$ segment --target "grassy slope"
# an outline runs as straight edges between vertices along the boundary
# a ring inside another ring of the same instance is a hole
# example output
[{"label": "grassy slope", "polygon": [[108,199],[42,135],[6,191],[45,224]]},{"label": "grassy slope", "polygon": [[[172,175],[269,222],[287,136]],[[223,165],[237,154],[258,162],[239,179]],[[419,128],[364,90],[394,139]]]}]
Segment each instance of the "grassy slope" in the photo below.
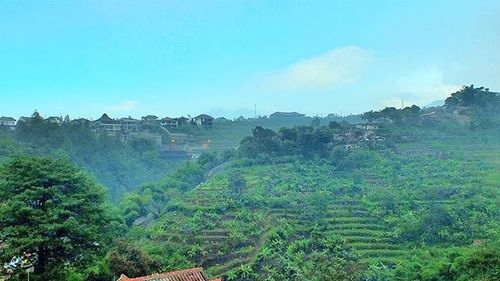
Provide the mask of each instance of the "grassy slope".
[{"label": "grassy slope", "polygon": [[[136,234],[138,239],[155,255],[163,257],[177,253],[180,259],[172,266],[202,265],[211,276],[220,276],[247,264],[254,262],[258,253],[266,242],[267,234],[278,225],[289,224],[298,229],[316,226],[329,235],[340,234],[359,257],[359,262],[368,266],[376,264],[396,264],[418,248],[426,248],[425,243],[402,241],[399,237],[401,231],[393,220],[399,218],[379,206],[391,201],[396,205],[394,212],[417,211],[428,206],[441,206],[445,208],[454,208],[462,204],[467,192],[477,186],[481,187],[477,200],[496,211],[493,215],[498,219],[499,199],[498,195],[500,147],[499,142],[473,137],[449,138],[437,141],[432,137],[399,145],[394,149],[370,153],[369,165],[346,171],[337,171],[329,164],[318,161],[252,166],[242,169],[247,182],[247,188],[242,196],[243,202],[238,203],[227,189],[227,174],[217,176],[194,189],[185,196],[171,202],[168,213],[146,231],[145,235]],[[467,223],[473,224],[473,239],[495,238],[494,230],[498,231],[498,223],[490,224],[490,229],[481,228],[481,219],[476,217],[464,218]],[[448,194],[440,194],[442,190],[455,190]]]}]

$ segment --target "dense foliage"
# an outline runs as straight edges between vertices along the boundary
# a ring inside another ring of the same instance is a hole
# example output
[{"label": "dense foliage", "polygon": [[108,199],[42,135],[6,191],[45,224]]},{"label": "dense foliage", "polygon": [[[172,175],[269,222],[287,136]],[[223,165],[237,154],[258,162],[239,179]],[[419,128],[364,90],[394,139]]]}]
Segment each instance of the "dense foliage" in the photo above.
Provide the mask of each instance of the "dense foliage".
[{"label": "dense foliage", "polygon": [[243,155],[253,158],[258,157],[263,157],[263,154],[278,156],[288,155],[319,156],[327,156],[328,149],[342,142],[335,139],[335,135],[349,130],[350,126],[339,124],[332,123],[330,126],[325,126],[316,128],[308,126],[302,126],[291,128],[281,128],[278,132],[262,127],[256,127],[252,132],[252,136],[243,139],[240,149]]},{"label": "dense foliage", "polygon": [[[226,163],[224,171],[213,176],[206,182],[169,201],[154,223],[149,222],[145,233],[134,227],[130,237],[138,242],[168,270],[178,267],[203,266],[214,276],[222,275],[228,280],[328,280],[333,277],[338,280],[494,280],[497,276],[500,205],[499,182],[499,132],[495,126],[479,127],[471,125],[478,116],[470,112],[449,113],[447,108],[423,109],[414,106],[401,109],[386,109],[375,113],[372,122],[361,126],[335,122],[326,125],[304,126],[274,130],[262,127],[253,128],[252,135],[243,140],[237,154]],[[202,162],[221,163],[212,156],[204,155]],[[497,125],[496,115],[491,113],[482,116]]]},{"label": "dense foliage", "polygon": [[461,90],[451,94],[452,95],[445,100],[445,107],[449,110],[454,110],[458,107],[469,107],[474,110],[476,114],[484,114],[491,113],[498,114],[497,110],[500,106],[500,97],[499,93],[490,92],[488,88],[480,87],[475,89],[473,84],[469,86],[463,86]]},{"label": "dense foliage", "polygon": [[6,260],[10,257],[31,255],[36,274],[34,280],[63,280],[68,268],[75,267],[81,269],[92,262],[103,248],[102,245],[109,244],[112,239],[113,232],[119,230],[120,224],[114,220],[104,204],[104,192],[91,178],[71,165],[60,161],[56,161],[46,158],[32,158],[25,157],[13,159],[2,167],[0,176],[0,237],[6,247],[1,253],[2,260]]},{"label": "dense foliage", "polygon": [[[16,154],[63,155],[97,174],[99,180],[104,183],[108,172],[125,179],[124,186],[151,174],[136,175],[151,166],[165,167],[155,162],[154,146],[145,140],[123,142],[107,137],[98,138],[85,127],[71,126],[53,126],[45,123],[27,124],[13,135],[9,133],[0,135],[0,161],[7,161],[1,170],[0,237],[4,244],[2,258],[5,262],[12,256],[38,252],[36,272],[52,280],[115,280],[122,272],[131,277],[198,266],[202,266],[210,276],[221,276],[225,280],[354,280],[372,281],[393,280],[499,280],[500,248],[500,124],[497,111],[499,95],[484,88],[469,86],[451,95],[443,107],[425,109],[413,106],[400,109],[390,108],[365,113],[361,116],[368,123],[350,124],[339,119],[301,118],[292,126],[280,128],[272,118],[229,121],[219,120],[212,131],[197,132],[191,127],[179,128],[209,139],[218,145],[231,147],[236,135],[243,139],[238,148],[216,153],[202,154],[197,160],[184,163],[159,180],[143,180],[124,195],[119,205],[123,225],[108,212],[113,208],[103,206],[103,196],[94,182],[71,165],[45,158],[10,158]],[[130,156],[134,164],[123,164],[121,158]],[[120,169],[133,175],[113,174]],[[47,203],[39,209],[40,195]],[[44,259],[39,249],[49,249]],[[110,158],[92,161],[93,157]],[[14,278],[24,277],[20,271]]]},{"label": "dense foliage", "polygon": [[124,218],[128,225],[132,225],[136,220],[141,218],[145,219],[159,217],[165,209],[167,202],[173,197],[177,197],[202,182],[205,178],[205,173],[210,166],[203,167],[202,165],[195,163],[186,163],[180,167],[172,174],[166,177],[158,183],[154,184],[152,183],[141,186],[137,192],[126,194],[121,204]]},{"label": "dense foliage", "polygon": [[[213,275],[224,275],[229,280],[325,280],[326,276],[337,276],[340,280],[379,280],[461,280],[461,275],[482,281],[481,276],[495,276],[495,263],[499,257],[494,251],[486,251],[498,241],[500,200],[498,171],[499,147],[497,131],[483,131],[481,135],[467,129],[456,132],[437,128],[415,127],[411,141],[402,142],[394,141],[392,145],[374,147],[367,144],[349,148],[342,145],[331,149],[327,156],[318,158],[301,155],[278,155],[272,152],[266,157],[242,154],[227,165],[225,171],[212,177],[205,183],[170,201],[157,221],[143,232],[142,228],[133,228],[131,237],[140,244],[163,265],[163,270],[202,265]],[[470,251],[484,256],[481,265],[471,259]],[[470,246],[478,240],[483,246]],[[453,250],[445,250],[454,244]]]},{"label": "dense foliage", "polygon": [[0,150],[0,161],[2,156],[14,155],[20,151],[13,148],[22,147],[24,153],[29,153],[33,155],[50,156],[61,158],[66,158],[79,166],[95,175],[99,182],[108,188],[111,199],[118,201],[124,193],[133,190],[142,183],[152,180],[160,180],[169,170],[173,165],[161,160],[159,156],[159,148],[152,141],[143,138],[133,139],[128,142],[124,142],[114,137],[103,135],[96,135],[88,125],[67,123],[55,124],[42,119],[36,111],[30,120],[24,122],[20,121],[14,133],[1,133],[0,142],[5,143],[7,147]]}]

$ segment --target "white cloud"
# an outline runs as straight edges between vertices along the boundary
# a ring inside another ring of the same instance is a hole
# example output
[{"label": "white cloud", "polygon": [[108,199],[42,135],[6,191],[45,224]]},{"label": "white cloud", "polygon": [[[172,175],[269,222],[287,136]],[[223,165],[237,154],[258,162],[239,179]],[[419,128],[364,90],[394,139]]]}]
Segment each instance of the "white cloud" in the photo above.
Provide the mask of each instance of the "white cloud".
[{"label": "white cloud", "polygon": [[406,106],[415,104],[419,106],[425,106],[437,100],[443,100],[452,93],[460,89],[461,85],[451,83],[447,83],[444,81],[442,71],[434,66],[426,69],[415,71],[409,74],[403,76],[395,81],[395,88],[391,91],[395,93],[395,96],[382,100],[380,104],[381,107],[393,106],[400,108],[403,100]]},{"label": "white cloud", "polygon": [[137,108],[139,104],[139,102],[134,100],[130,100],[122,102],[121,103],[110,106],[107,111],[112,112],[125,112],[130,111]]},{"label": "white cloud", "polygon": [[265,89],[293,92],[312,90],[325,90],[330,89],[340,84],[355,82],[359,77],[363,69],[368,63],[372,59],[372,55],[367,51],[355,46],[351,46],[331,50],[318,56],[301,60],[291,64],[284,69],[265,74],[261,79],[260,83]]}]

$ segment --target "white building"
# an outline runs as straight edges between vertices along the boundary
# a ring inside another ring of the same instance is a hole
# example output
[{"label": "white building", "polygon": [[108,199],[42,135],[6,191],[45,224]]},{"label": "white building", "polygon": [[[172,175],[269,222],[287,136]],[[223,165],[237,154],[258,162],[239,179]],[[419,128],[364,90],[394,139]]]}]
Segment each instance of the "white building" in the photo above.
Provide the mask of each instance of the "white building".
[{"label": "white building", "polygon": [[2,117],[4,116],[0,117],[0,126],[4,126],[9,127],[10,130],[15,130],[16,123],[16,119],[15,119],[11,117]]}]

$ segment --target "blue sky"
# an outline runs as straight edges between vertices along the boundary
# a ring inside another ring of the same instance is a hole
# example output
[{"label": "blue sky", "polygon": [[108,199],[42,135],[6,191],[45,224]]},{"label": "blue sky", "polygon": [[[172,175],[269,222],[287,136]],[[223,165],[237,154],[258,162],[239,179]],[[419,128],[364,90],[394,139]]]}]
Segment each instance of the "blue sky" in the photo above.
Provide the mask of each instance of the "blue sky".
[{"label": "blue sky", "polygon": [[194,115],[203,112],[218,116],[253,116],[254,104],[259,115],[266,115],[275,111],[297,111],[313,115],[357,113],[386,106],[414,103],[424,105],[443,98],[464,84],[473,84],[500,91],[500,18],[500,1],[196,1],[61,1],[0,1],[0,115],[12,116],[29,115],[37,108],[43,115],[65,115],[94,118],[105,112],[114,117],[131,115],[137,117],[150,113],[160,116]]}]

